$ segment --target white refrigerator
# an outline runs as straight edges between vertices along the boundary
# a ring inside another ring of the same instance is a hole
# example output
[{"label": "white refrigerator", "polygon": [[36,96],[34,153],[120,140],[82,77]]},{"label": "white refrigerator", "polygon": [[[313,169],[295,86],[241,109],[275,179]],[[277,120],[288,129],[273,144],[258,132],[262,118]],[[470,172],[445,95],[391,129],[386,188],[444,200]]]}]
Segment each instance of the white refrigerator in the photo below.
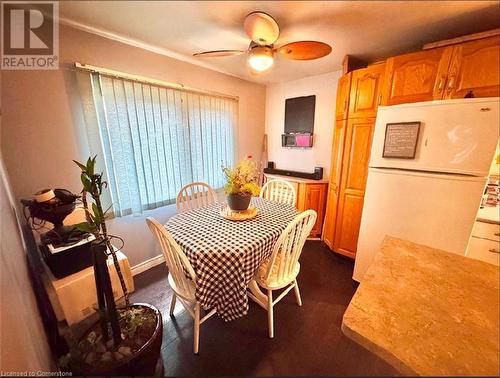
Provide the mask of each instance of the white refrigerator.
[{"label": "white refrigerator", "polygon": [[[357,281],[361,281],[386,235],[392,236],[455,253],[465,254],[499,136],[499,98],[445,100],[379,107],[375,126],[353,277]],[[386,136],[387,124],[405,123],[420,122],[417,138],[414,134],[392,135],[394,129]],[[399,158],[391,157],[397,149],[389,150],[400,141],[408,148],[412,145],[412,135],[416,145],[414,157]]]}]

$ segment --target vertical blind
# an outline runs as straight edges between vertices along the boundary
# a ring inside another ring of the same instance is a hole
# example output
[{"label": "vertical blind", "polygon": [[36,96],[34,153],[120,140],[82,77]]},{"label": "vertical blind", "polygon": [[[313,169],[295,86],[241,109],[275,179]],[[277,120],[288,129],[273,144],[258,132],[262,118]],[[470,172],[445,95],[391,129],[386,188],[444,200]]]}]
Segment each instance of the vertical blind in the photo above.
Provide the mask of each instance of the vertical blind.
[{"label": "vertical blind", "polygon": [[121,216],[174,203],[178,192],[184,185],[197,181],[205,181],[215,188],[220,188],[225,184],[220,165],[233,166],[235,151],[234,139],[238,100],[196,93],[92,73],[87,75],[88,89],[82,91],[84,115],[91,153],[102,159],[106,173],[114,216]]}]

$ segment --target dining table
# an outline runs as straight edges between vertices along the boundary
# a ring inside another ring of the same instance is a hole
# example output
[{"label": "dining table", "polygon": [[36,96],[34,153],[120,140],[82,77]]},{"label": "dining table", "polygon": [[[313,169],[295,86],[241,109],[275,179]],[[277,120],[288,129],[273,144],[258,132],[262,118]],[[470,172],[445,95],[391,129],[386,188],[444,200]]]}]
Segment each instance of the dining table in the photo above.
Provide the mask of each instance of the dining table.
[{"label": "dining table", "polygon": [[227,219],[220,213],[226,203],[216,203],[177,214],[171,217],[164,226],[181,248],[190,262],[196,274],[196,299],[205,310],[215,309],[218,316],[228,322],[246,315],[248,311],[248,290],[249,288],[257,299],[263,300],[263,294],[252,279],[260,265],[271,256],[275,243],[288,224],[293,220],[298,213],[294,206],[271,201],[258,197],[253,197],[250,204],[257,208],[257,215],[251,219],[237,221]]}]

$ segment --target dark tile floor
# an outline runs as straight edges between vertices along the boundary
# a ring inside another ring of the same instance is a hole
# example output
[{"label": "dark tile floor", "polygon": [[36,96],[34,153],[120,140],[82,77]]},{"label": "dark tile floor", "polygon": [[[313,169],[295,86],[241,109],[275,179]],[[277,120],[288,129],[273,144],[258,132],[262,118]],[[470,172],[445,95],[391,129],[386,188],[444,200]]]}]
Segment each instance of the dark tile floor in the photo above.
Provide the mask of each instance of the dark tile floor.
[{"label": "dark tile floor", "polygon": [[329,251],[325,244],[319,241],[307,241],[301,257],[301,271],[298,279],[303,302],[302,308],[296,305],[292,291],[275,307],[275,339],[269,339],[267,335],[267,313],[251,301],[248,316],[226,323],[215,315],[202,325],[199,355],[193,355],[192,336],[193,320],[178,302],[174,318],[167,315],[172,293],[167,283],[167,271],[164,265],[156,267],[135,277],[136,290],[132,297],[134,302],[148,302],[158,307],[163,314],[164,326],[162,353],[166,375],[185,376],[273,376],[277,375],[294,376],[349,375],[395,375],[396,371],[384,362],[344,336],[341,330],[342,316],[356,289],[352,276],[353,262]]}]

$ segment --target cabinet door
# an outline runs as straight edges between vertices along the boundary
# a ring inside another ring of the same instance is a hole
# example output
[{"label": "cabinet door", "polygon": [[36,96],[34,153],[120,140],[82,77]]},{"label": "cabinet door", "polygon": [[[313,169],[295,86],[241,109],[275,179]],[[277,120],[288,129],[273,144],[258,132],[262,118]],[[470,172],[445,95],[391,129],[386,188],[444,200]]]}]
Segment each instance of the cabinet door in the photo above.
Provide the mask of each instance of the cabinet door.
[{"label": "cabinet door", "polygon": [[363,69],[356,70],[352,72],[351,85],[349,104],[349,118],[374,117],[376,116],[376,112],[380,101],[380,97],[385,69],[385,64],[377,64]]},{"label": "cabinet door", "polygon": [[486,239],[478,238],[473,236],[470,239],[466,255],[467,257],[479,260],[484,261],[491,264],[500,265],[500,252],[498,242]]},{"label": "cabinet door", "polygon": [[330,180],[328,189],[327,202],[324,220],[323,239],[328,246],[333,250],[333,245],[335,230],[335,223],[337,212],[338,198],[340,186],[342,169],[342,162],[345,140],[345,136],[347,124],[347,120],[339,120],[341,121],[336,121],[334,130],[331,161],[330,176]]},{"label": "cabinet door", "polygon": [[351,80],[351,73],[348,73],[339,78],[337,88],[336,111],[336,119],[339,120],[346,119],[348,114],[349,99]]},{"label": "cabinet door", "polygon": [[495,97],[500,95],[500,81],[499,77],[500,65],[500,36],[492,37],[464,43],[454,46],[445,93],[445,98],[464,98],[469,92],[475,97]]},{"label": "cabinet door", "polygon": [[323,223],[325,203],[326,197],[326,184],[306,184],[305,203],[305,209],[303,210],[312,209],[317,212],[317,219],[315,224],[309,236],[315,237],[320,236],[322,228]]},{"label": "cabinet door", "polygon": [[355,257],[359,232],[362,211],[368,170],[368,164],[370,155],[375,119],[349,119],[347,124],[346,137],[343,157],[342,178],[338,203],[336,227],[334,241],[334,251],[353,258]]},{"label": "cabinet door", "polygon": [[425,101],[442,98],[445,86],[453,48],[452,46],[447,48],[440,48],[412,53],[389,58],[386,63],[386,72],[382,95],[382,105],[389,105]]}]

